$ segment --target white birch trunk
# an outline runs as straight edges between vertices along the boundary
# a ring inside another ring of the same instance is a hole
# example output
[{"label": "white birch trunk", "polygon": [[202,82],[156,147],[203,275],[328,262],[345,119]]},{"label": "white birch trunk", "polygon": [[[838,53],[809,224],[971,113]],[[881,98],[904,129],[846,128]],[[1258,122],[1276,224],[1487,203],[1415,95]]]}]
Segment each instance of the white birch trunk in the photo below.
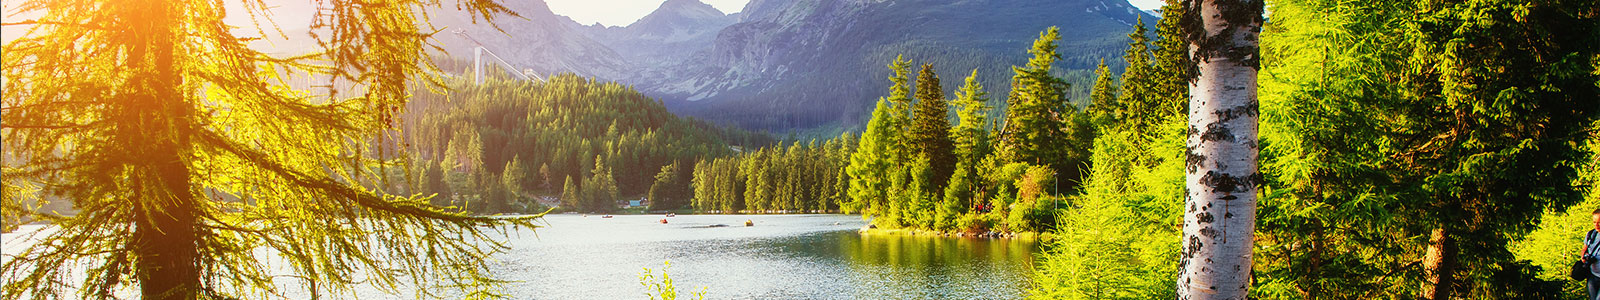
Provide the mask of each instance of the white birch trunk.
[{"label": "white birch trunk", "polygon": [[[1251,279],[1253,236],[1259,185],[1257,132],[1258,114],[1257,88],[1258,44],[1261,10],[1260,1],[1185,1],[1189,18],[1197,18],[1204,32],[1190,32],[1190,50],[1199,71],[1190,87],[1186,175],[1186,195],[1177,292],[1179,299],[1247,299]],[[1199,31],[1199,27],[1189,27],[1191,31]]]}]

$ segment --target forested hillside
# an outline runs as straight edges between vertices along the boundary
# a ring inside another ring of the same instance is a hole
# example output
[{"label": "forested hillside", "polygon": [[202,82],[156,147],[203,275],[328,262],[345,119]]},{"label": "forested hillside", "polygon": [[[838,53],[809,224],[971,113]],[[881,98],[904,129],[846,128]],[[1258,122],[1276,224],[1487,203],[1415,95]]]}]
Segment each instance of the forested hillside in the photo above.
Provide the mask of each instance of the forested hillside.
[{"label": "forested hillside", "polygon": [[732,154],[732,147],[756,148],[773,142],[766,135],[725,128],[697,120],[680,118],[666,111],[658,100],[644,96],[624,85],[567,75],[554,76],[545,82],[491,80],[479,87],[466,80],[447,81],[449,91],[439,94],[421,90],[411,102],[404,130],[414,157],[412,172],[420,192],[438,193],[435,204],[461,206],[476,212],[511,212],[529,208],[533,198],[561,196],[562,205],[569,210],[602,212],[616,209],[615,200],[646,195],[664,165],[692,166],[698,159]]}]

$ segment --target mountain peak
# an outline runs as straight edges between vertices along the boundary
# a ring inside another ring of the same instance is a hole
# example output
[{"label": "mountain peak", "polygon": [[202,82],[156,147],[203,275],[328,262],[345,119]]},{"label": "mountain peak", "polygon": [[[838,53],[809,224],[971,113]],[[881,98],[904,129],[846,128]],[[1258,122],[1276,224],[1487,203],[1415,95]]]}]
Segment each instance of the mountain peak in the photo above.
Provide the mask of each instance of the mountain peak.
[{"label": "mountain peak", "polygon": [[720,23],[727,15],[714,7],[698,0],[668,0],[663,3],[654,11],[629,26],[666,26],[671,24],[687,22],[692,23]]},{"label": "mountain peak", "polygon": [[726,15],[723,12],[710,5],[698,0],[667,0],[658,7],[657,12],[665,10],[678,11],[699,11],[703,12],[707,10],[714,11],[719,15]]}]

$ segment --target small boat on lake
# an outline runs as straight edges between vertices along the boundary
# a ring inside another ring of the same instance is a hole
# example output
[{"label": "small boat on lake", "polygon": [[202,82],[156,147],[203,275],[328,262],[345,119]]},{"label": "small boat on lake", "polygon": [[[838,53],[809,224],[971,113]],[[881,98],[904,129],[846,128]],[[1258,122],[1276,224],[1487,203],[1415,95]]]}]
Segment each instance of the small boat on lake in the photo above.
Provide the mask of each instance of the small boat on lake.
[{"label": "small boat on lake", "polygon": [[613,218],[613,216],[611,215],[604,215],[600,218]]}]

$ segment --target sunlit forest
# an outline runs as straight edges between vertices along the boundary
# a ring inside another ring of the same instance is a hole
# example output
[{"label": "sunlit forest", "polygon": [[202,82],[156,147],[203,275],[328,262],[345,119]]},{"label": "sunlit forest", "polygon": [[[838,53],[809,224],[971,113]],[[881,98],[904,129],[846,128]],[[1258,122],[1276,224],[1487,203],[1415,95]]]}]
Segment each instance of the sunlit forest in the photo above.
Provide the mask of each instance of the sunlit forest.
[{"label": "sunlit forest", "polygon": [[[1040,27],[1016,64],[951,70],[1005,59],[955,60],[925,50],[880,57],[878,94],[859,126],[777,132],[675,114],[669,101],[624,82],[569,71],[523,80],[518,70],[493,67],[485,78],[478,62],[440,54],[428,11],[455,10],[485,25],[523,16],[499,1],[317,0],[309,31],[315,52],[286,56],[260,49],[225,16],[248,14],[260,35],[274,30],[269,2],[246,1],[230,10],[213,0],[17,0],[3,25],[26,30],[3,45],[3,176],[0,299],[117,298],[171,299],[358,298],[375,293],[403,298],[760,298],[1338,299],[1595,299],[1600,279],[1600,59],[1600,0],[1223,1],[1175,0],[1127,25],[1121,57],[1099,57],[1096,70],[1068,69],[1088,61],[1062,42],[1079,28]],[[567,277],[617,278],[629,284],[625,293],[541,296],[522,282],[539,263],[584,266]],[[785,294],[718,284],[762,285],[714,276],[764,264],[857,285],[866,292],[830,294],[771,283]],[[1004,286],[1015,294],[964,294],[933,288],[888,295],[902,285],[923,288],[944,282]],[[623,254],[558,255],[586,239]],[[584,265],[584,258],[627,263]],[[625,251],[629,239],[651,244]],[[734,111],[769,113],[755,105]]]}]

